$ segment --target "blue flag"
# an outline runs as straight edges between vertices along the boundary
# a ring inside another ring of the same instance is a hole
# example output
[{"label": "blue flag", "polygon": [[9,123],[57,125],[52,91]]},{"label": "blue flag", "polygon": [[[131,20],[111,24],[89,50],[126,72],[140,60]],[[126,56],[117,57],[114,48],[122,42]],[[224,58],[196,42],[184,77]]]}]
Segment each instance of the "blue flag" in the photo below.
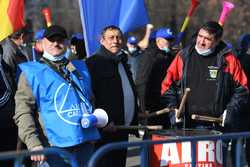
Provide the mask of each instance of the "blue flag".
[{"label": "blue flag", "polygon": [[122,31],[124,33],[131,31],[136,28],[140,27],[147,24],[149,20],[147,12],[145,6],[144,0],[79,0],[81,19],[85,40],[87,54],[88,56],[92,54],[96,51],[99,46],[99,40],[100,34],[103,28],[110,25],[114,25],[119,27]]}]

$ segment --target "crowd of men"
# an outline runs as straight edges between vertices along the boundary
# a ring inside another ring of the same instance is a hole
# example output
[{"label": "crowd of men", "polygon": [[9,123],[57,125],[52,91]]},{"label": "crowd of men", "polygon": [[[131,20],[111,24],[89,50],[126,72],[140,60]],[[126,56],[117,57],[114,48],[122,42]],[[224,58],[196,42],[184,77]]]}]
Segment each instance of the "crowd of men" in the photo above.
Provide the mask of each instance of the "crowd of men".
[{"label": "crowd of men", "polygon": [[[1,66],[0,129],[6,135],[0,139],[1,146],[0,151],[6,151],[26,148],[31,151],[40,150],[46,147],[56,147],[61,148],[73,154],[81,167],[85,167],[93,152],[105,144],[113,142],[128,141],[128,135],[133,134],[138,137],[138,130],[120,129],[116,126],[123,126],[138,125],[139,122],[150,125],[162,125],[165,129],[184,128],[216,130],[223,133],[241,131],[248,131],[250,128],[248,107],[249,103],[250,51],[250,35],[246,34],[240,38],[238,46],[234,49],[222,40],[223,34],[223,27],[215,21],[208,21],[201,26],[187,45],[182,48],[177,47],[175,43],[176,37],[170,28],[159,28],[149,37],[147,46],[141,46],[139,39],[133,36],[125,38],[120,28],[113,25],[105,27],[100,35],[100,47],[94,54],[87,58],[84,46],[84,40],[81,34],[74,34],[71,39],[71,46],[68,46],[69,35],[63,27],[56,25],[38,31],[35,36],[35,43],[30,52],[27,49],[27,40],[32,33],[25,27],[9,36],[0,43]],[[94,126],[85,127],[80,123],[84,114],[92,114],[97,107],[103,109],[107,112],[109,120],[107,125],[101,128]],[[97,166],[109,167],[114,166],[125,167],[127,150],[122,149],[112,151],[101,159]],[[32,155],[31,159],[38,166],[45,162],[51,167],[60,167],[67,166],[67,160],[59,156]],[[177,117],[178,108],[186,88],[191,89],[182,113]],[[148,113],[152,113],[168,107],[172,112],[142,121]],[[192,118],[193,114],[223,119],[221,123],[216,123],[209,121],[196,120]],[[249,140],[246,144],[246,157],[250,164],[250,157]],[[10,166],[13,162],[0,162],[0,166]],[[25,147],[19,145],[24,142]],[[226,150],[228,143],[224,144]]]}]

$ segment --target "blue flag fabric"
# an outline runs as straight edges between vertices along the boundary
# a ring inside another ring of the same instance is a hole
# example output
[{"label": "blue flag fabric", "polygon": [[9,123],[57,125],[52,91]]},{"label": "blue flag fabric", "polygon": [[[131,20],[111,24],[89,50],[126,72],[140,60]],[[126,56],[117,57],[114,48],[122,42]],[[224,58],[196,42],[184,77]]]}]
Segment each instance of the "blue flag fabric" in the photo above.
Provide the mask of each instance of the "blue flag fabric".
[{"label": "blue flag fabric", "polygon": [[144,0],[79,0],[79,4],[82,24],[85,40],[87,54],[88,56],[93,54],[99,46],[99,40],[100,34],[103,28],[110,25],[114,25],[119,27],[122,31],[124,33],[131,31],[136,28],[146,25],[149,21],[147,11],[145,5]]}]

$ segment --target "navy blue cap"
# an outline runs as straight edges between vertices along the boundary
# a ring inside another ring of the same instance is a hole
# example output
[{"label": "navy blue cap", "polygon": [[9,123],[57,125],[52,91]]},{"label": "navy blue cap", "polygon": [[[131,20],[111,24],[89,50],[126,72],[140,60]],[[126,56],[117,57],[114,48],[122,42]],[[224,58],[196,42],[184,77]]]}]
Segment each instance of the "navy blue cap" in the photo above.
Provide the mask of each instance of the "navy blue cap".
[{"label": "navy blue cap", "polygon": [[45,29],[44,36],[44,37],[49,38],[53,37],[54,36],[59,36],[65,39],[67,38],[67,34],[66,30],[62,27],[58,25],[53,25]]},{"label": "navy blue cap", "polygon": [[242,49],[246,50],[250,45],[250,34],[245,34],[241,35],[238,41],[238,49]]},{"label": "navy blue cap", "polygon": [[157,30],[155,36],[155,38],[162,37],[160,38],[170,39],[174,39],[175,37],[171,29],[169,28],[161,28]]},{"label": "navy blue cap", "polygon": [[134,36],[130,36],[127,41],[128,43],[134,45],[138,43],[138,41],[136,37]]},{"label": "navy blue cap", "polygon": [[72,33],[71,39],[76,38],[78,40],[83,40],[84,38],[83,34],[81,33],[74,33],[73,35]]}]

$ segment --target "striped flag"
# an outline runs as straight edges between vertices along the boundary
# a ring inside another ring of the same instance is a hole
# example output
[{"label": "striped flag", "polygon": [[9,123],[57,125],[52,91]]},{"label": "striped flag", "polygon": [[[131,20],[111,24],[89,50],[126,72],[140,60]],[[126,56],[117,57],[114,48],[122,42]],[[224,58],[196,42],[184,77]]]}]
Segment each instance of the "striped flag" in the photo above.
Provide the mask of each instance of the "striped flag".
[{"label": "striped flag", "polygon": [[0,19],[1,17],[0,26],[0,41],[1,41],[9,35],[18,30],[24,26],[24,0],[0,0]]},{"label": "striped flag", "polygon": [[136,28],[146,25],[149,21],[147,11],[145,5],[144,0],[79,0],[80,11],[81,15],[81,20],[84,33],[85,43],[87,54],[88,56],[94,53],[99,46],[99,37],[100,33],[104,27],[111,25],[117,26],[125,33],[133,30]]}]

